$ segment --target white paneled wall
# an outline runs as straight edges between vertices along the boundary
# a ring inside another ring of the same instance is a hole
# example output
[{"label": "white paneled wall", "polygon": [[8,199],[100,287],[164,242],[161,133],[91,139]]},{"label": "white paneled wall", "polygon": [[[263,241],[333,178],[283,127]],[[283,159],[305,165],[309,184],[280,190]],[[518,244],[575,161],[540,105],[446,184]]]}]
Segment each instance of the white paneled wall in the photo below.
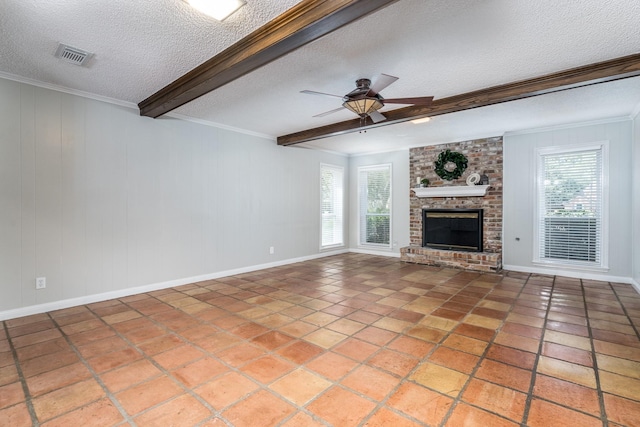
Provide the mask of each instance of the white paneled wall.
[{"label": "white paneled wall", "polygon": [[[504,205],[503,238],[503,262],[506,269],[593,278],[628,281],[631,276],[631,254],[633,245],[638,245],[631,239],[632,209],[632,122],[628,119],[619,119],[605,122],[564,127],[553,130],[524,132],[504,135],[504,174],[503,201]],[[604,272],[593,272],[565,269],[545,269],[533,264],[535,199],[536,153],[537,148],[556,146],[585,144],[609,141],[609,212],[608,216],[609,238],[609,270]]]},{"label": "white paneled wall", "polygon": [[632,255],[633,259],[632,276],[636,288],[640,293],[640,113],[637,113],[634,118],[633,155],[633,164],[632,168],[633,172],[632,197],[632,222],[633,228],[632,233]]},{"label": "white paneled wall", "polygon": [[[152,119],[140,117],[135,110],[15,82],[0,78],[0,313],[27,307],[114,292],[126,293],[128,289],[284,261],[319,254],[319,165],[326,162],[348,167],[348,158],[316,151],[276,146],[275,141],[171,118]],[[35,277],[47,276],[47,289],[35,291]],[[275,254],[269,255],[269,246],[275,247]]]},{"label": "white paneled wall", "polygon": [[[348,208],[350,225],[348,232],[350,246],[351,250],[374,253],[378,251],[367,248],[359,248],[358,174],[358,167],[386,164],[392,164],[392,212],[391,235],[392,245],[391,252],[396,256],[400,256],[400,248],[409,245],[409,214],[410,192],[409,169],[409,149],[350,157],[349,191],[352,196],[349,200]],[[384,254],[384,250],[378,252]]]}]

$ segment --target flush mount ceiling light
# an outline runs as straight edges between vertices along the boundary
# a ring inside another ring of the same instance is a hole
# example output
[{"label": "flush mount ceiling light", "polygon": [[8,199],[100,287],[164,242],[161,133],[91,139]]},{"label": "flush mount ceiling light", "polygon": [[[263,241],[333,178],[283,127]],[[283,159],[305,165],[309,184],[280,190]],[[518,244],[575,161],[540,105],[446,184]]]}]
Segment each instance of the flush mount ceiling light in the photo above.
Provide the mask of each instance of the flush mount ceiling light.
[{"label": "flush mount ceiling light", "polygon": [[422,118],[416,119],[411,121],[411,123],[415,124],[419,124],[428,122],[432,119],[429,117],[424,117]]},{"label": "flush mount ceiling light", "polygon": [[217,20],[222,21],[241,7],[246,3],[244,0],[183,0],[194,8],[212,17]]}]

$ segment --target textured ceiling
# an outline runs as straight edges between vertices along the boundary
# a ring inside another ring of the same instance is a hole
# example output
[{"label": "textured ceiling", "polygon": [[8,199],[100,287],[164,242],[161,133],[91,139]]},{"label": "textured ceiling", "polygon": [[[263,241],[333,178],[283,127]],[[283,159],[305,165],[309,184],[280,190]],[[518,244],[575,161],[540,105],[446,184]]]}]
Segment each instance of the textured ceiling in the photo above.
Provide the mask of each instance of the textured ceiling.
[{"label": "textured ceiling", "polygon": [[[0,71],[137,104],[142,100],[208,59],[299,2],[299,0],[249,0],[248,4],[223,22],[219,22],[195,10],[182,0],[120,0],[98,1],[74,0],[2,0],[0,6]],[[88,68],[80,68],[61,61],[53,56],[59,41],[96,54]]]},{"label": "textured ceiling", "polygon": [[[372,78],[384,72],[401,78],[382,92],[385,97],[433,96],[440,98],[640,52],[640,31],[636,22],[640,12],[639,0],[535,0],[401,0],[263,67],[176,110],[173,114],[274,137],[355,117],[346,110],[317,119],[311,116],[339,107],[340,99],[299,94],[305,89],[342,95],[353,89],[357,78]],[[221,23],[199,14],[181,0],[94,1],[78,0],[9,0],[0,2],[0,73],[83,91],[136,104],[297,3],[293,0],[248,0],[245,7]],[[354,154],[496,135],[511,131],[631,115],[640,104],[640,82],[638,77],[434,118],[429,124],[417,125],[406,123],[310,142],[303,146]],[[76,67],[53,57],[58,41],[96,53],[88,68]]]}]

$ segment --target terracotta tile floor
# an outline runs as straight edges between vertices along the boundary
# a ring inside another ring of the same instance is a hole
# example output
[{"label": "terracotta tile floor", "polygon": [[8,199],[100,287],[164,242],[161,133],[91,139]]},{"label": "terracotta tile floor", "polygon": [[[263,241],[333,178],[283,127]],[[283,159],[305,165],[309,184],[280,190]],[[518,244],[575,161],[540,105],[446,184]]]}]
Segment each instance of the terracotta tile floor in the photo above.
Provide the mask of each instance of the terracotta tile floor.
[{"label": "terracotta tile floor", "polygon": [[0,331],[0,424],[10,426],[321,426],[636,426],[640,426],[640,296],[628,285],[516,273],[482,274],[407,264],[394,259],[358,254],[347,254],[7,321]]}]

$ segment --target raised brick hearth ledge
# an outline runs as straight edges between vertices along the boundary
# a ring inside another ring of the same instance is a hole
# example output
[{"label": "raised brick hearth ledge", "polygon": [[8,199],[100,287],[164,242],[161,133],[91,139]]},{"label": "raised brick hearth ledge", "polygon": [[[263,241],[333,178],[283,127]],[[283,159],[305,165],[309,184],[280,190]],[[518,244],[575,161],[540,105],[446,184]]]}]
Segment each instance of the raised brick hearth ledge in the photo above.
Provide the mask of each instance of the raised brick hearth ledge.
[{"label": "raised brick hearth ledge", "polygon": [[444,250],[440,250],[416,246],[409,246],[400,248],[401,260],[406,262],[429,265],[444,267],[450,267],[476,271],[489,272],[499,272],[502,268],[501,253],[472,252]]}]

